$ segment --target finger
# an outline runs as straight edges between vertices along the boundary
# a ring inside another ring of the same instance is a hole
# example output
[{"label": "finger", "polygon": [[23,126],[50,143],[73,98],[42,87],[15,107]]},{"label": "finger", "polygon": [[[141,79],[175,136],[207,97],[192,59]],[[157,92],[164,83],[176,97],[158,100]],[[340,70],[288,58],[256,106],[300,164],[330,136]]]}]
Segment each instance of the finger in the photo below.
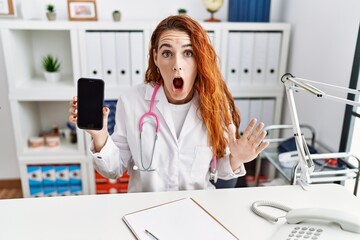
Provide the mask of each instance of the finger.
[{"label": "finger", "polygon": [[259,145],[260,146],[256,149],[256,153],[258,154],[264,150],[265,148],[269,146],[269,142],[268,141],[264,141],[263,143]]},{"label": "finger", "polygon": [[71,107],[72,108],[68,108],[70,109],[68,110],[70,114],[70,115],[74,115],[77,116],[77,108]]},{"label": "finger", "polygon": [[108,117],[109,113],[110,113],[110,109],[107,107],[103,107],[103,115],[104,117]]},{"label": "finger", "polygon": [[266,131],[262,131],[258,136],[254,142],[253,144],[256,146],[257,146],[262,142],[265,137],[267,133]]},{"label": "finger", "polygon": [[231,142],[235,142],[236,140],[236,128],[234,124],[232,123],[228,125],[228,129],[229,141]]},{"label": "finger", "polygon": [[69,121],[76,124],[77,122],[77,116],[75,115],[70,115],[69,117]]},{"label": "finger", "polygon": [[246,129],[245,130],[243,134],[243,137],[248,138],[250,134],[251,133],[253,128],[255,125],[257,121],[256,117],[255,119],[254,117],[250,122]]},{"label": "finger", "polygon": [[70,102],[70,106],[74,106],[73,107],[77,106],[77,100],[78,102],[77,97],[78,96],[74,96]]},{"label": "finger", "polygon": [[262,121],[261,124],[260,122],[254,130],[249,137],[249,141],[251,142],[255,142],[255,141],[257,138],[259,134],[263,128],[264,127],[264,123]]}]

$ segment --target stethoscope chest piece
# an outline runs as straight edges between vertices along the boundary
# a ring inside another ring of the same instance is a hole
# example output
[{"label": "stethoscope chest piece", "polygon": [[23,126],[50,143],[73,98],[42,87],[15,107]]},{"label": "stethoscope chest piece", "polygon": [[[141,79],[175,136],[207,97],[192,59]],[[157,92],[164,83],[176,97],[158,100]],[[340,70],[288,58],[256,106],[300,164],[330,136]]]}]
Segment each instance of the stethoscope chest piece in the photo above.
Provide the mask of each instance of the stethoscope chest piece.
[{"label": "stethoscope chest piece", "polygon": [[218,178],[217,163],[217,159],[215,153],[214,155],[211,162],[210,173],[210,180],[214,182],[215,183],[217,182]]},{"label": "stethoscope chest piece", "polygon": [[212,171],[210,173],[210,180],[212,180],[215,184],[217,182],[218,178],[218,171],[216,170]]}]

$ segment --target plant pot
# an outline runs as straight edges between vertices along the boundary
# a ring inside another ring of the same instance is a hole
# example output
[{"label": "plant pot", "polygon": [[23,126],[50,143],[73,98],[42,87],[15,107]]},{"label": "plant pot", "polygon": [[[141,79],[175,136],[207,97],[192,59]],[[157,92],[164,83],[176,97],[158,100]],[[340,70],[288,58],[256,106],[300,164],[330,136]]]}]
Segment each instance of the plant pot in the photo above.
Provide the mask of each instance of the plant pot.
[{"label": "plant pot", "polygon": [[48,82],[57,82],[59,81],[61,76],[60,73],[61,72],[46,72],[45,70],[44,74],[45,78]]},{"label": "plant pot", "polygon": [[116,22],[120,21],[121,17],[121,13],[119,12],[115,13],[113,13],[112,16],[113,16],[113,20]]},{"label": "plant pot", "polygon": [[46,15],[48,20],[51,21],[55,21],[56,19],[56,13],[54,12],[47,12]]}]

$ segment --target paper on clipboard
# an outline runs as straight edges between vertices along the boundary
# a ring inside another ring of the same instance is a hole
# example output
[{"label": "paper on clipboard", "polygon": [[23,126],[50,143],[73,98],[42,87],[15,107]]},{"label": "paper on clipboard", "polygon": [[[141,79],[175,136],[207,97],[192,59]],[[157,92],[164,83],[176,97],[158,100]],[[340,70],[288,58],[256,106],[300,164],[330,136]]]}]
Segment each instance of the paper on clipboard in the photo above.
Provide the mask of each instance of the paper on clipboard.
[{"label": "paper on clipboard", "polygon": [[222,240],[234,240],[239,239],[224,226],[192,198],[185,198],[149,208],[128,214],[122,217],[124,221],[138,240],[154,240],[155,238],[146,233],[145,229],[152,233],[157,239],[162,240],[170,239],[175,240],[193,239]]}]

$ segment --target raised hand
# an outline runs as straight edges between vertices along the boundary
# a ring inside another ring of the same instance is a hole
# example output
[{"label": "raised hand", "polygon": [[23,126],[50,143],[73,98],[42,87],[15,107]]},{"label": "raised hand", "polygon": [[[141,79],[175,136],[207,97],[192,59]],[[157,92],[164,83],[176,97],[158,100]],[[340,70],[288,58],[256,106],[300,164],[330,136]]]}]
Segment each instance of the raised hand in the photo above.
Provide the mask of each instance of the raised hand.
[{"label": "raised hand", "polygon": [[228,126],[229,134],[230,161],[232,169],[236,169],[242,164],[254,160],[260,152],[264,150],[269,144],[269,142],[263,140],[267,133],[263,129],[265,123],[260,123],[255,127],[257,121],[254,117],[250,122],[243,134],[239,139],[236,139],[235,130],[235,126],[232,124]]}]

